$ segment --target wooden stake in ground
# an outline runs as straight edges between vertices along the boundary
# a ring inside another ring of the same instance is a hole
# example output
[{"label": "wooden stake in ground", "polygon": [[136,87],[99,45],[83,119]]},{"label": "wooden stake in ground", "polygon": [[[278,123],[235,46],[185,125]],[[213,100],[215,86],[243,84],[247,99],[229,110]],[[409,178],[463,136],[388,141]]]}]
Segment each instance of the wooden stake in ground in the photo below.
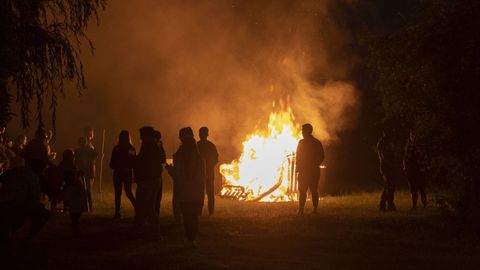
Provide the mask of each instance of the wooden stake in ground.
[{"label": "wooden stake in ground", "polygon": [[102,192],[102,188],[103,170],[103,161],[104,157],[105,143],[105,134],[106,132],[105,127],[102,132],[102,141],[101,152],[100,167],[99,174],[100,172],[99,179],[99,192]]}]

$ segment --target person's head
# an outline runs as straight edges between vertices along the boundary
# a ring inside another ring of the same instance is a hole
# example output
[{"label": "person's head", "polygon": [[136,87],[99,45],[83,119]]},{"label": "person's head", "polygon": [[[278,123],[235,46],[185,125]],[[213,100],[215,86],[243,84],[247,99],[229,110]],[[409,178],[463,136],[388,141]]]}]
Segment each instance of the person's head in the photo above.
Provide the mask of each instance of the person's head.
[{"label": "person's head", "polygon": [[155,130],[150,126],[145,126],[141,128],[140,127],[139,134],[140,132],[140,137],[143,142],[148,141],[154,141],[155,135]]},{"label": "person's head", "polygon": [[35,136],[38,140],[45,141],[46,141],[47,137],[45,129],[41,126],[39,126],[36,132]]},{"label": "person's head", "polygon": [[408,140],[411,142],[409,143],[414,143],[416,139],[416,135],[413,129],[410,129],[409,131]]},{"label": "person's head", "polygon": [[193,151],[198,151],[197,149],[197,145],[195,139],[191,136],[186,136],[182,138],[182,147],[188,151],[188,152]]},{"label": "person's head", "polygon": [[131,143],[131,139],[128,131],[126,130],[122,130],[119,135],[118,144],[121,145],[129,145]]},{"label": "person's head", "polygon": [[16,140],[16,144],[22,148],[27,144],[27,136],[26,136],[22,134],[22,135],[17,136]]},{"label": "person's head", "polygon": [[87,145],[87,141],[86,141],[85,137],[80,137],[77,142],[78,142],[78,146],[81,148],[86,146]]},{"label": "person's head", "polygon": [[312,136],[313,130],[313,128],[311,124],[307,123],[307,124],[302,125],[302,135],[304,138]]},{"label": "person's head", "polygon": [[67,162],[74,162],[74,154],[73,150],[69,149],[67,149],[63,152],[62,156],[63,160]]},{"label": "person's head", "polygon": [[184,127],[179,130],[179,139],[183,142],[186,137],[189,137],[194,138],[193,131],[191,127]]},{"label": "person's head", "polygon": [[161,132],[157,130],[155,130],[155,140],[158,144],[161,140],[162,136],[161,137]]},{"label": "person's head", "polygon": [[204,126],[199,129],[199,136],[201,140],[206,140],[209,134],[209,131],[207,127]]},{"label": "person's head", "polygon": [[87,141],[88,142],[89,142],[93,141],[94,137],[94,131],[92,127],[89,126],[84,128],[84,136]]},{"label": "person's head", "polygon": [[6,146],[9,148],[13,148],[14,144],[13,140],[11,138],[7,138],[6,141]]}]

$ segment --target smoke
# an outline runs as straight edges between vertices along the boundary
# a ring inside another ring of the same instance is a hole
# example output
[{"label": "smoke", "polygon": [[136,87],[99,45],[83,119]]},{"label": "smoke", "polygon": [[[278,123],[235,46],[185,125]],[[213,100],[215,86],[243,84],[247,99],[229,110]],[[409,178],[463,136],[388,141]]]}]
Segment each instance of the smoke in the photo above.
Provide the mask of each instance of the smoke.
[{"label": "smoke", "polygon": [[83,57],[88,89],[79,98],[71,92],[59,107],[58,138],[65,137],[63,145],[73,145],[84,126],[89,125],[107,130],[107,140],[113,144],[120,129],[128,129],[135,135],[142,125],[152,125],[162,132],[168,153],[172,153],[178,144],[177,131],[184,126],[192,126],[195,130],[204,125],[210,128],[211,138],[224,153],[238,149],[243,138],[258,125],[268,120],[268,114],[273,110],[272,102],[290,104],[299,124],[310,122],[314,127],[314,133],[327,143],[338,141],[338,133],[350,126],[356,114],[357,98],[355,88],[348,81],[352,57],[344,52],[349,42],[347,32],[339,28],[333,19],[331,6],[334,1],[321,0],[303,1],[203,1],[111,0],[106,11],[100,15],[100,25],[91,24],[89,35],[97,49],[92,57],[85,49]]}]

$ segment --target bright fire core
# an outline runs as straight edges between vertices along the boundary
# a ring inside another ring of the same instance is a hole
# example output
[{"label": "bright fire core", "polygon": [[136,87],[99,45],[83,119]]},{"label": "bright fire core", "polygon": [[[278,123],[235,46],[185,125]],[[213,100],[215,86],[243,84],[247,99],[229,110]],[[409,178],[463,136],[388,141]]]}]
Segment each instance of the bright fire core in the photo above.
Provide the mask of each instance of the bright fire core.
[{"label": "bright fire core", "polygon": [[291,169],[294,163],[294,157],[300,136],[300,130],[298,126],[294,124],[294,117],[290,108],[285,111],[275,112],[270,113],[268,126],[267,130],[257,130],[248,136],[243,143],[243,150],[240,158],[235,160],[228,164],[221,164],[220,171],[225,179],[226,185],[222,190],[221,194],[224,195],[228,192],[231,192],[231,188],[239,188],[242,190],[236,198],[242,200],[271,202],[296,200],[296,193],[292,188],[289,183],[292,176]]}]

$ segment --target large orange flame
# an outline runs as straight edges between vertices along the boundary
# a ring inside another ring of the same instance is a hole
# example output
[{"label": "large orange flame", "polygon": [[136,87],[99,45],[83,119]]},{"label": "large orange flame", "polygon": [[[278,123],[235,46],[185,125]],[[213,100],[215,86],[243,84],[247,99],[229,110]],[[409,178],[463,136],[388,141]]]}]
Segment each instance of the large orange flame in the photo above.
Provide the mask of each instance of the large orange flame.
[{"label": "large orange flame", "polygon": [[[243,143],[243,151],[239,159],[234,160],[230,163],[220,165],[220,172],[224,176],[227,187],[238,187],[245,191],[238,195],[238,199],[245,200],[270,201],[287,201],[296,200],[296,193],[289,185],[289,177],[292,178],[291,168],[294,163],[294,156],[300,137],[300,130],[298,125],[294,124],[294,117],[290,107],[284,111],[274,112],[270,113],[268,126],[268,130],[257,130],[248,136]],[[223,188],[221,194],[224,195],[230,190],[227,188]]]}]

